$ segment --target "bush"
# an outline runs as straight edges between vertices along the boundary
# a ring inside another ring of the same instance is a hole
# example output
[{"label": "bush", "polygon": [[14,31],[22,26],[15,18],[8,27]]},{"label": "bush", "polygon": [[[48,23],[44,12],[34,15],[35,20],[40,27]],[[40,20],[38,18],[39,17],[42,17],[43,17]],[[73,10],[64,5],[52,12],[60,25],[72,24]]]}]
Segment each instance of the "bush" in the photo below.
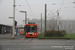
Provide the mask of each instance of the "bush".
[{"label": "bush", "polygon": [[65,36],[66,35],[66,31],[62,30],[63,31],[60,31],[61,36]]},{"label": "bush", "polygon": [[49,37],[62,37],[66,35],[66,31],[62,30],[60,31],[52,30],[50,31],[46,31],[46,33],[44,33],[44,36]]}]

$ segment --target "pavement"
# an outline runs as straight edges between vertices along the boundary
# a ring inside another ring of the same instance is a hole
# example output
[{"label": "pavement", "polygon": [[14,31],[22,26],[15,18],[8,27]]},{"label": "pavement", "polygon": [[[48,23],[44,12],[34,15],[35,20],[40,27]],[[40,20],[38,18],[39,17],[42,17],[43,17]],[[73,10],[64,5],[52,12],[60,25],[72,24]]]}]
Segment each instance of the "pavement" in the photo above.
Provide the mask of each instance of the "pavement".
[{"label": "pavement", "polygon": [[[11,33],[6,33],[8,34],[0,34],[0,40],[7,40],[8,38],[8,40],[12,39]],[[19,39],[24,37],[24,35],[20,35],[19,32],[16,37],[15,35],[15,39]]]}]

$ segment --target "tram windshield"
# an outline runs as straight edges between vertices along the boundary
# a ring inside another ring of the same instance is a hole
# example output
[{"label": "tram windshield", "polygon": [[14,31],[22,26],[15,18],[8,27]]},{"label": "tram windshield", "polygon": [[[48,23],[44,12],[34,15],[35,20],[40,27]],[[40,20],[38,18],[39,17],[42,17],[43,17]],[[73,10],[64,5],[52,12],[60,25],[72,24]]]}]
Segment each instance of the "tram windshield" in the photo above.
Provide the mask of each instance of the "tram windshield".
[{"label": "tram windshield", "polygon": [[26,32],[36,32],[36,26],[26,26]]}]

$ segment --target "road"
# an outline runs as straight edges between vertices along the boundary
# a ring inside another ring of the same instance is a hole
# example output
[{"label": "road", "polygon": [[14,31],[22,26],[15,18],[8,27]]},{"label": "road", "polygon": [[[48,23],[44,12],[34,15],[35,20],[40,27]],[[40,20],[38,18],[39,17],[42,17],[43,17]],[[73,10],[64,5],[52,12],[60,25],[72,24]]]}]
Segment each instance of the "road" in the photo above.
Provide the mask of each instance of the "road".
[{"label": "road", "polygon": [[[20,39],[16,39],[12,40],[14,39],[2,40],[1,38],[0,43],[0,50],[75,50],[75,40],[58,40],[54,39],[56,40],[52,39],[41,39],[33,38],[29,38],[21,37]],[[20,36],[22,36],[21,34]]]}]

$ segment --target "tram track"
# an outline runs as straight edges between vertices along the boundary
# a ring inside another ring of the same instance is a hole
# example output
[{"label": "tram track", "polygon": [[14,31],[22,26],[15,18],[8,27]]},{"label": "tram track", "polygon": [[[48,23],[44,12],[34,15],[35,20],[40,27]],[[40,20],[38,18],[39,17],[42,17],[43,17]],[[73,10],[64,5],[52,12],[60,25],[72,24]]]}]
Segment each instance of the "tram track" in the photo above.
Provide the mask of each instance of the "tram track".
[{"label": "tram track", "polygon": [[12,49],[16,47],[14,46],[17,46],[22,43],[28,40],[28,41],[24,46],[24,47],[28,45],[34,38],[23,38],[25,37],[21,38],[21,39],[25,39],[24,40],[11,47],[7,50],[11,50]]}]

